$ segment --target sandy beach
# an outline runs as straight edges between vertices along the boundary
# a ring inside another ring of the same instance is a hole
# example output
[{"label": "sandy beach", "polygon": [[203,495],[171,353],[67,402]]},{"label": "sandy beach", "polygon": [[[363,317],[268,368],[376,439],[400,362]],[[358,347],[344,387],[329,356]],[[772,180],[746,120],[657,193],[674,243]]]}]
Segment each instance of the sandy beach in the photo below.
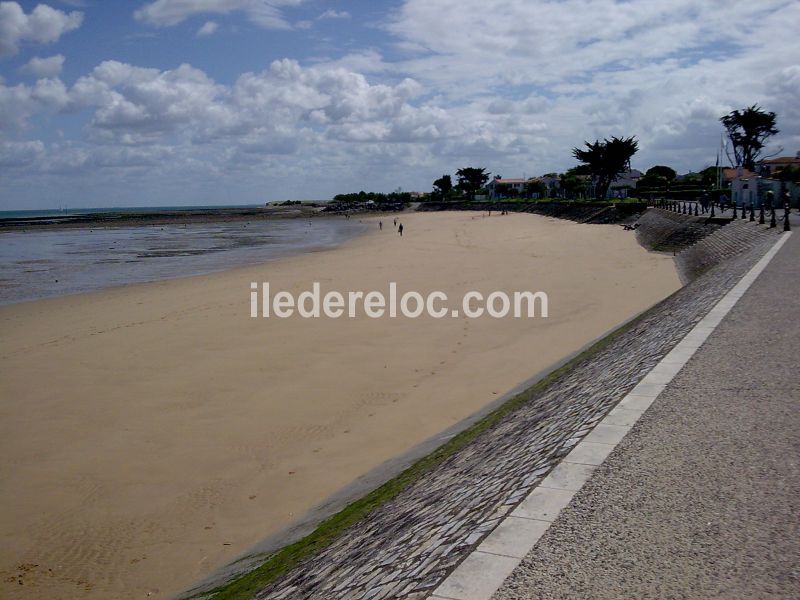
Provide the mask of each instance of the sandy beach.
[{"label": "sandy beach", "polygon": [[[383,227],[333,249],[205,276],[119,287],[91,293],[0,307],[0,598],[168,598],[211,573],[269,535],[275,533],[362,474],[464,418],[518,384],[676,290],[680,285],[671,257],[647,252],[619,225],[584,225],[527,214],[493,215],[463,212],[402,215],[406,235],[399,237],[387,217]],[[543,290],[549,295],[549,319],[456,318],[250,319],[250,281],[269,281],[272,290],[305,291],[317,280],[327,290],[384,290],[395,280],[401,290],[444,291],[457,303],[468,290]]]}]

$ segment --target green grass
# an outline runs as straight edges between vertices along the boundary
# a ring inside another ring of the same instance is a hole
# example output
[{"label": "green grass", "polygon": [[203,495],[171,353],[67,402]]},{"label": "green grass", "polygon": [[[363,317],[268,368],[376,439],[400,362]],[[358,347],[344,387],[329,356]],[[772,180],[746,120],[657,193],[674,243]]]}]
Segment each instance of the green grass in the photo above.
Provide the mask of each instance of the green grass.
[{"label": "green grass", "polygon": [[520,407],[582,361],[596,354],[624,332],[648,314],[649,310],[615,330],[533,385],[508,400],[492,412],[367,495],[353,502],[337,513],[323,521],[311,534],[279,550],[270,556],[257,568],[209,592],[198,593],[194,598],[211,596],[216,600],[248,600],[258,591],[306,559],[328,546],[346,529],[389,501],[505,417]]}]

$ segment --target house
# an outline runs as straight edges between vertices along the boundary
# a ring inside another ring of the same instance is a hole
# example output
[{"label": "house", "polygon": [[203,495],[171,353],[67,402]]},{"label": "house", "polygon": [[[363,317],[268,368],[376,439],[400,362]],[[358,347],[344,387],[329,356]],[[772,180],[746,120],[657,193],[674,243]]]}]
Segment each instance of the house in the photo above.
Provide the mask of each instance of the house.
[{"label": "house", "polygon": [[748,178],[757,176],[757,173],[743,168],[724,168],[722,171],[722,180],[723,184],[731,184],[735,180],[739,178]]},{"label": "house", "polygon": [[731,196],[734,203],[748,206],[752,204],[758,209],[761,205],[762,199],[766,197],[767,191],[772,191],[777,206],[781,204],[784,192],[788,192],[791,207],[800,207],[800,184],[773,177],[786,168],[800,168],[800,151],[794,157],[789,156],[763,160],[756,164],[755,172],[740,167],[732,169],[725,169],[723,173],[725,180],[731,183]]},{"label": "house", "polygon": [[607,197],[612,198],[623,198],[627,197],[629,191],[635,189],[639,179],[643,176],[642,172],[636,169],[630,169],[616,177],[609,187]]},{"label": "house", "polygon": [[541,182],[545,186],[548,191],[548,197],[555,197],[560,189],[560,179],[558,175],[554,173],[549,173],[535,178],[531,181],[536,181]]},{"label": "house", "polygon": [[518,197],[525,195],[526,186],[529,180],[520,178],[515,179],[511,178],[504,179],[499,177],[490,181],[485,187],[487,191],[488,197],[491,200],[508,197]]},{"label": "house", "polygon": [[800,151],[798,151],[794,157],[788,156],[763,160],[756,164],[756,168],[759,175],[766,177],[768,177],[788,167],[791,168],[800,168]]},{"label": "house", "polygon": [[787,182],[772,178],[759,176],[749,171],[747,176],[742,169],[743,174],[732,179],[730,191],[732,200],[735,205],[748,207],[752,205],[757,209],[761,207],[762,201],[766,199],[767,192],[772,191],[776,208],[780,208],[784,192],[788,192],[790,207],[800,207],[800,184]]}]

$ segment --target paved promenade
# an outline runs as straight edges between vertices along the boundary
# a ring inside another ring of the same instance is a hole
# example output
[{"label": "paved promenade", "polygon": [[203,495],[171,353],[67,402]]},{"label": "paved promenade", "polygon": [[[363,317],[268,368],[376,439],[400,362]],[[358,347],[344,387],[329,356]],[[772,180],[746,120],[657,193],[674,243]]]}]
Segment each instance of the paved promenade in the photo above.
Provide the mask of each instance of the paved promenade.
[{"label": "paved promenade", "polygon": [[[722,228],[730,236],[738,226],[757,231],[737,253],[671,297],[589,359],[584,360],[545,389],[528,399],[526,403],[397,497],[354,526],[329,547],[257,594],[256,598],[422,598],[428,596],[467,555],[490,533],[607,414],[687,333],[722,296],[764,255],[778,237],[776,231],[742,222]],[[732,358],[740,381],[746,381],[747,375],[737,356]]]},{"label": "paved promenade", "polygon": [[[800,346],[800,235],[795,232],[623,440],[563,510],[492,598],[499,600],[533,598],[800,598],[800,372],[796,360]],[[456,597],[489,597],[471,590],[450,587]]]}]

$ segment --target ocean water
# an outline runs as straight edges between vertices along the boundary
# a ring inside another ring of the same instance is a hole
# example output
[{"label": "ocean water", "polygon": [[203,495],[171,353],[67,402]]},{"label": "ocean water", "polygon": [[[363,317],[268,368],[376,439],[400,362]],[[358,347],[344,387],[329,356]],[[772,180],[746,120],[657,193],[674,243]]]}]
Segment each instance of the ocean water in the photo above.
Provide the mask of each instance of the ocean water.
[{"label": "ocean water", "polygon": [[143,226],[111,228],[81,228],[0,232],[0,305],[95,290],[111,286],[203,274],[266,261],[281,257],[334,246],[364,231],[367,226],[357,221],[333,218],[288,219],[265,221]]},{"label": "ocean water", "polygon": [[177,212],[195,210],[203,210],[219,208],[226,209],[263,207],[261,204],[255,205],[247,204],[245,205],[180,206],[127,207],[72,208],[31,210],[22,210],[0,211],[0,220],[5,219],[33,218],[38,217],[59,217],[108,213],[132,214],[158,212]]}]

